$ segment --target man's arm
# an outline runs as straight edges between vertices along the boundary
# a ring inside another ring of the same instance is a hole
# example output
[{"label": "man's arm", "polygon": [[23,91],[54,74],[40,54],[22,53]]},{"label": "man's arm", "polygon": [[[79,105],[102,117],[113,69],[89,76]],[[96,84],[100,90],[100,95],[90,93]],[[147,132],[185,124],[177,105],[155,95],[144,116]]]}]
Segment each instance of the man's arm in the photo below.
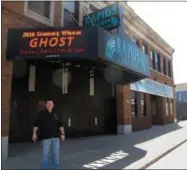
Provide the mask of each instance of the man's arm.
[{"label": "man's arm", "polygon": [[38,129],[37,125],[36,127],[35,125],[33,128],[33,134],[36,134]]},{"label": "man's arm", "polygon": [[63,134],[65,137],[64,127],[60,127],[59,129],[62,136]]},{"label": "man's arm", "polygon": [[64,128],[61,117],[60,115],[59,118],[58,124],[60,133],[60,137],[62,141],[65,139],[65,133]]},{"label": "man's arm", "polygon": [[36,141],[38,137],[37,138],[37,134],[38,128],[40,124],[40,113],[39,113],[36,118],[36,119],[34,123],[33,132],[32,138],[34,142]]}]

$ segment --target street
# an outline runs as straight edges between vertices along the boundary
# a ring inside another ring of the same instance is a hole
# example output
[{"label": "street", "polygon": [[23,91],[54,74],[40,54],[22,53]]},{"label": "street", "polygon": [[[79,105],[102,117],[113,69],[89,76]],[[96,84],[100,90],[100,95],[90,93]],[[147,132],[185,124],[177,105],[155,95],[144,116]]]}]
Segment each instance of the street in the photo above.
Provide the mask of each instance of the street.
[{"label": "street", "polygon": [[[66,169],[140,169],[153,160],[178,144],[187,139],[187,121],[181,121],[183,122],[170,124],[163,126],[154,126],[150,129],[129,134],[128,137],[123,135],[113,135],[75,139],[68,139],[63,143],[61,145],[60,152],[62,153],[60,159],[61,168]],[[41,147],[39,142],[33,143],[27,143],[11,144],[9,148],[9,157],[2,162],[2,169],[40,169],[41,159]],[[184,161],[185,159],[183,151],[179,151],[173,154],[178,156],[180,161],[176,161],[179,163],[178,167],[185,167]],[[170,165],[174,169],[174,165],[170,164],[175,161],[169,159],[166,161],[166,165]],[[185,143],[185,148],[183,148],[186,152],[187,146]],[[51,168],[51,162],[50,165]]]},{"label": "street", "polygon": [[147,168],[148,169],[187,169],[187,164],[186,160],[187,154],[187,142],[185,143],[167,155],[154,164]]}]

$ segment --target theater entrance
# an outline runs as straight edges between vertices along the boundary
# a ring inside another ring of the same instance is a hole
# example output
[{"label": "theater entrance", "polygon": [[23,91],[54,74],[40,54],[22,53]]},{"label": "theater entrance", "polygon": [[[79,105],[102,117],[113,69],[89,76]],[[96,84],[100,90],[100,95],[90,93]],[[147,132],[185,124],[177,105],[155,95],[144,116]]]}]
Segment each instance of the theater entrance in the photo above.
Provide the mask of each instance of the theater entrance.
[{"label": "theater entrance", "polygon": [[14,61],[14,65],[12,83],[11,110],[10,115],[9,142],[20,142],[31,141],[32,131],[32,126],[35,118],[40,110],[44,109],[44,103],[46,99],[50,99],[54,100],[56,112],[61,115],[67,137],[76,137],[107,134],[116,133],[117,119],[116,121],[117,113],[116,115],[115,96],[114,92],[115,87],[104,79],[103,72],[99,67],[90,65],[83,62],[76,63],[70,62],[59,62],[39,61],[41,60],[33,61],[18,60]]}]

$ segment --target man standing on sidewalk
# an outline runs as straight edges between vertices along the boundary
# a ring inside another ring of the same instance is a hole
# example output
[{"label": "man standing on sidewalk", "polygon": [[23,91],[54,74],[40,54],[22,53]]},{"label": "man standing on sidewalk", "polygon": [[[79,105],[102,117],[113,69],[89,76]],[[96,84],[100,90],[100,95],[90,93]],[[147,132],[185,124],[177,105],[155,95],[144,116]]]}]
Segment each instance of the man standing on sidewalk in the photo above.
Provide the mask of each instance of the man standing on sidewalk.
[{"label": "man standing on sidewalk", "polygon": [[52,147],[52,160],[53,168],[56,169],[60,169],[59,164],[59,156],[60,142],[59,137],[63,142],[65,138],[64,129],[62,125],[61,121],[59,117],[53,110],[54,104],[52,100],[47,100],[45,104],[46,109],[45,110],[40,112],[37,117],[34,124],[33,131],[32,139],[35,143],[38,139],[37,132],[39,128],[39,137],[42,141],[42,167],[44,170],[48,169],[48,161],[49,153]]}]

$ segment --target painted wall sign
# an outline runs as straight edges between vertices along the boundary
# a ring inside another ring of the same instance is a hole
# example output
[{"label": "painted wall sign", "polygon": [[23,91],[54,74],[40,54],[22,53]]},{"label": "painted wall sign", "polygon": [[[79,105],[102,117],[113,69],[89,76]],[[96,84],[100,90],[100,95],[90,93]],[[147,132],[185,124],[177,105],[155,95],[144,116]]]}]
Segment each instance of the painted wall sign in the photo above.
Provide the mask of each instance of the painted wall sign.
[{"label": "painted wall sign", "polygon": [[99,50],[102,51],[101,57],[102,55],[105,59],[115,63],[129,69],[140,73],[148,76],[149,74],[149,63],[148,58],[137,46],[134,42],[129,39],[125,33],[121,32],[119,34],[115,35],[114,36],[109,33],[105,31],[104,33],[103,31],[103,40],[99,40],[104,44],[104,48]]},{"label": "painted wall sign", "polygon": [[27,57],[25,58],[34,57],[58,57],[62,55],[70,56],[81,55],[85,53],[86,51],[85,33],[84,29],[80,28],[76,28],[74,29],[41,29],[36,30],[32,29],[28,30],[10,29],[8,33],[7,58],[11,59],[12,57],[18,58]]},{"label": "painted wall sign", "polygon": [[[118,27],[119,27],[120,23],[119,14],[119,5],[120,4],[116,3],[114,5],[108,6],[97,11],[88,15],[89,16],[84,16],[83,21],[84,26],[87,27],[93,26],[92,23],[93,21],[94,26],[98,26],[103,27],[107,30],[112,30]],[[90,20],[91,18],[92,22]]]},{"label": "painted wall sign", "polygon": [[130,85],[130,89],[136,91],[142,92],[155,95],[169,98],[173,98],[174,97],[173,93],[173,88],[169,86],[159,83],[149,79],[145,79],[134,83]]}]

